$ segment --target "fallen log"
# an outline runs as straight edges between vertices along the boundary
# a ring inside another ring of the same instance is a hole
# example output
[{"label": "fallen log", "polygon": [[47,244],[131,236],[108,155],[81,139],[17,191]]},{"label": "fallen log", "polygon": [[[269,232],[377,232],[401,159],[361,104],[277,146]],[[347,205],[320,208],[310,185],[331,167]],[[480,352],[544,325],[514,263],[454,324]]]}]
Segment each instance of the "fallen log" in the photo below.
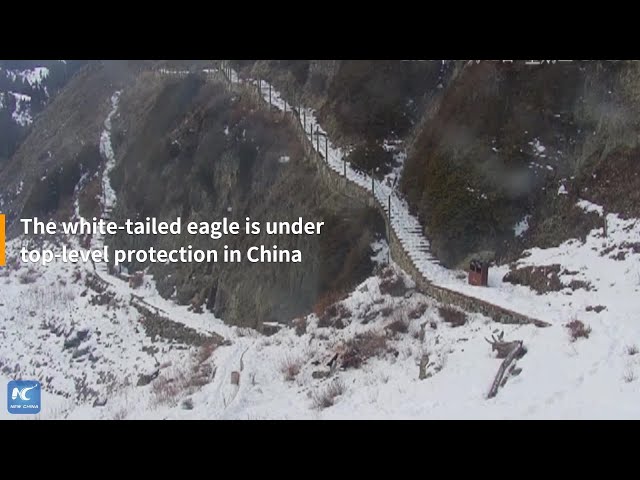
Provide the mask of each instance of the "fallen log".
[{"label": "fallen log", "polygon": [[487,398],[492,398],[496,396],[499,388],[502,384],[503,378],[510,364],[517,358],[521,357],[524,353],[523,341],[516,341],[514,342],[507,342],[514,345],[512,349],[503,361],[493,382],[492,386],[490,390]]}]

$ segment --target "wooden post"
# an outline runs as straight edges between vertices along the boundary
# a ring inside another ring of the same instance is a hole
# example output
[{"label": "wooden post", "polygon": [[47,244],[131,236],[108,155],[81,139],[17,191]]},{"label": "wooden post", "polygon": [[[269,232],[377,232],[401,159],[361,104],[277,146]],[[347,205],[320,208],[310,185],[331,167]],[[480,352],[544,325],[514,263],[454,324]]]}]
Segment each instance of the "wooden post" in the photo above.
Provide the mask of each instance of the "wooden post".
[{"label": "wooden post", "polygon": [[271,110],[272,100],[272,88],[270,83],[269,86],[269,104]]},{"label": "wooden post", "polygon": [[316,130],[316,150],[320,153],[319,145],[319,141],[320,135],[318,130]]},{"label": "wooden post", "polygon": [[607,236],[607,214],[606,210],[603,210],[603,235],[605,239]]},{"label": "wooden post", "polygon": [[328,136],[325,135],[325,156],[328,163]]},{"label": "wooden post", "polygon": [[371,170],[372,188],[372,195],[375,201],[375,180],[373,174],[373,169]]},{"label": "wooden post", "polygon": [[[426,370],[429,364],[429,358],[428,354],[424,354],[421,358],[420,362],[419,363],[419,380],[423,380],[427,378],[427,375]],[[424,332],[424,329],[422,329],[422,332]]]},{"label": "wooden post", "polygon": [[303,111],[303,129],[306,133],[306,111],[307,110]]},{"label": "wooden post", "polygon": [[390,261],[391,241],[392,228],[391,221],[391,195],[389,195],[388,198],[388,212],[387,233],[387,238],[389,247],[388,250],[387,261],[387,265],[390,265]]}]

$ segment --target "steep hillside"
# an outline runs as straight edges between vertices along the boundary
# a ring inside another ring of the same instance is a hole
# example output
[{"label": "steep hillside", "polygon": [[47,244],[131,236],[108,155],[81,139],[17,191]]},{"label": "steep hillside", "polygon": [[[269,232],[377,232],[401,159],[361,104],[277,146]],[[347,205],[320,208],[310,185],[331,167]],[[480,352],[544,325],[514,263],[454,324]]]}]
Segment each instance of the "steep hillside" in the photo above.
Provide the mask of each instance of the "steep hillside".
[{"label": "steep hillside", "polygon": [[0,60],[0,165],[13,154],[26,135],[33,120],[57,94],[79,68],[84,65],[84,61],[72,60],[68,61],[64,60]]},{"label": "steep hillside", "polygon": [[[394,171],[402,174],[399,186],[413,212],[419,217],[433,254],[448,267],[466,266],[470,258],[478,257],[486,260],[509,261],[531,246],[554,247],[571,237],[583,238],[600,220],[575,207],[576,200],[583,198],[605,206],[609,211],[637,216],[639,167],[637,159],[638,101],[638,62],[622,61],[571,61],[531,66],[522,61],[507,62],[493,61],[295,61],[242,61],[232,62],[242,74],[269,79],[294,106],[300,101],[315,108],[321,125],[344,150],[353,153],[346,159],[364,172],[373,172],[380,180]],[[391,140],[402,155],[384,155]],[[621,186],[619,190],[609,188],[613,182]],[[395,182],[395,172],[388,181]]]},{"label": "steep hillside", "polygon": [[[533,418],[635,418],[639,415],[640,333],[640,226],[637,137],[638,69],[633,62],[566,63],[540,67],[492,62],[283,60],[225,62],[193,61],[89,62],[36,117],[22,145],[0,169],[0,211],[9,214],[8,266],[0,268],[0,381],[37,378],[43,385],[42,418],[156,419]],[[307,219],[326,222],[321,236],[237,237],[214,240],[205,236],[69,237],[59,234],[37,244],[55,249],[96,247],[172,249],[190,244],[197,248],[268,246],[302,251],[303,263],[126,264],[124,273],[143,270],[136,283],[98,263],[27,265],[20,260],[17,218],[35,215],[56,219],[99,217],[195,221]],[[466,268],[471,257],[494,259],[485,287],[469,285]],[[0,419],[17,417],[2,409]]]},{"label": "steep hillside", "polygon": [[[291,319],[308,311],[323,294],[346,291],[369,274],[373,268],[370,245],[378,238],[382,225],[377,213],[361,203],[347,203],[322,182],[313,165],[306,162],[301,146],[287,126],[275,117],[259,110],[247,99],[227,94],[221,84],[212,84],[195,75],[182,80],[142,78],[123,94],[119,116],[114,126],[117,164],[110,178],[118,197],[114,218],[143,218],[150,215],[171,221],[179,216],[185,221],[215,221],[224,217],[241,222],[248,216],[255,221],[293,221],[301,217],[325,222],[324,234],[319,236],[244,237],[224,242],[231,248],[247,249],[254,245],[301,251],[304,257],[303,263],[216,264],[153,266],[160,292],[196,309],[207,308],[227,322],[257,328],[264,322]],[[137,239],[137,248],[152,246],[167,248],[192,244],[194,248],[223,247],[220,243],[201,236],[194,238],[187,235],[180,237]],[[114,245],[121,248],[132,240],[123,236],[114,238]]]},{"label": "steep hillside", "polygon": [[132,70],[123,62],[91,62],[82,68],[34,121],[27,136],[10,159],[0,164],[0,179],[2,186],[0,193],[0,207],[7,216],[9,237],[18,233],[17,218],[31,216],[69,218],[72,213],[72,197],[80,179],[96,172],[100,166],[99,140],[103,122],[109,107],[109,97],[116,86],[124,81]]},{"label": "steep hillside", "polygon": [[[408,156],[402,182],[403,191],[422,220],[431,239],[434,252],[448,264],[457,264],[469,255],[482,253],[490,259],[499,258],[515,247],[514,226],[527,216],[529,229],[522,239],[524,246],[553,246],[573,236],[584,236],[594,224],[573,207],[577,196],[603,204],[608,210],[637,216],[640,164],[637,160],[638,102],[638,68],[636,62],[576,62],[539,66],[486,62],[466,66],[448,87],[436,111],[426,119]],[[619,186],[614,193],[610,186],[615,183]]]},{"label": "steep hillside", "polygon": [[[308,312],[323,295],[340,295],[368,276],[374,267],[371,244],[382,237],[383,225],[378,213],[362,203],[345,202],[316,173],[315,166],[305,161],[301,146],[291,131],[275,117],[256,110],[247,99],[229,96],[220,84],[210,83],[197,74],[181,78],[162,77],[153,72],[163,68],[197,70],[199,62],[93,62],[82,69],[37,119],[24,143],[0,171],[3,188],[0,204],[8,219],[9,237],[19,234],[18,218],[34,216],[64,220],[79,215],[89,218],[102,215],[105,159],[99,143],[114,91],[122,90],[120,105],[112,121],[111,142],[116,153],[115,168],[108,174],[117,199],[112,216],[116,219],[154,217],[173,221],[178,215],[185,221],[216,221],[224,217],[243,222],[247,215],[256,221],[296,221],[299,217],[326,222],[322,236],[245,237],[242,244],[227,243],[229,247],[245,250],[254,244],[301,251],[304,261],[298,264],[217,264],[151,266],[161,293],[198,311],[209,310],[231,323],[259,328],[266,321],[286,321]],[[206,238],[136,238],[136,248],[148,247],[167,248],[192,244],[196,248],[213,246]],[[132,238],[118,236],[109,240],[116,248],[131,247]],[[125,265],[134,271],[151,265]]]}]

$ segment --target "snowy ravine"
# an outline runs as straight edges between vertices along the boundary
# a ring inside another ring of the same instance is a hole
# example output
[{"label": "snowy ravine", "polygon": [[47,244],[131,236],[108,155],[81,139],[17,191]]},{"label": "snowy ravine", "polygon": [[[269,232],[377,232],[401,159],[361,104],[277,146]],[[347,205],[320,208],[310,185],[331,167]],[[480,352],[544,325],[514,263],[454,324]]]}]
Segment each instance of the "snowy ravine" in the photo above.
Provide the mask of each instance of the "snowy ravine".
[{"label": "snowy ravine", "polygon": [[105,164],[102,177],[102,190],[103,194],[102,201],[102,207],[103,213],[110,213],[115,204],[116,196],[111,184],[109,175],[115,166],[116,160],[111,141],[112,118],[117,114],[119,99],[122,92],[118,91],[111,96],[111,103],[112,107],[104,123],[104,128],[100,138],[100,150],[101,154],[105,160]]}]

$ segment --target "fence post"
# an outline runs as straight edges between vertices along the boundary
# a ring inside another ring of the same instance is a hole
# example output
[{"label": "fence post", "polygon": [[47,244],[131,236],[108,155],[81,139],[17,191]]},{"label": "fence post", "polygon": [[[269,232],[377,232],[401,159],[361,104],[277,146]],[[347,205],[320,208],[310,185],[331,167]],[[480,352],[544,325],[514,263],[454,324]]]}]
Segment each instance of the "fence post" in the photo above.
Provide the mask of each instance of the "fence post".
[{"label": "fence post", "polygon": [[269,103],[270,109],[271,111],[272,99],[272,88],[270,83],[269,86]]},{"label": "fence post", "polygon": [[328,136],[325,135],[325,156],[328,163]]},{"label": "fence post", "polygon": [[347,178],[347,174],[346,157],[343,157],[343,170],[345,179]]},{"label": "fence post", "polygon": [[320,136],[320,132],[317,130],[316,131],[316,149],[320,155],[319,140]]},{"label": "fence post", "polygon": [[372,195],[375,202],[375,180],[373,174],[373,168],[371,171],[372,189]]},{"label": "fence post", "polygon": [[387,264],[390,265],[390,261],[391,241],[392,226],[391,223],[391,195],[389,195],[388,198],[388,224],[387,228],[388,250],[388,255]]},{"label": "fence post", "polygon": [[306,133],[306,111],[307,110],[303,111],[303,129]]}]

